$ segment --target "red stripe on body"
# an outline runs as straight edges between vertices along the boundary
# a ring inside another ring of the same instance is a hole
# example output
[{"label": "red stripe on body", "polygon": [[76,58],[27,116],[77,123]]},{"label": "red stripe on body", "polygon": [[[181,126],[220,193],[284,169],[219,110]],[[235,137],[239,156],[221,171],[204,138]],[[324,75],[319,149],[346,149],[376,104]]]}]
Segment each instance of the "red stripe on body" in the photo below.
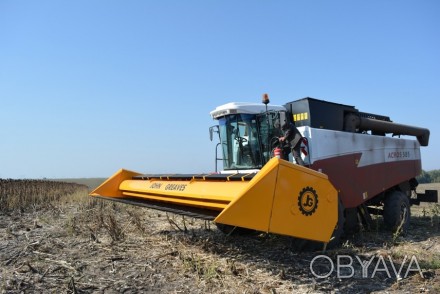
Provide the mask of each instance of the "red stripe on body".
[{"label": "red stripe on body", "polygon": [[[311,166],[312,169],[320,171],[328,176],[331,182],[339,192],[341,200],[346,208],[353,208],[396,185],[416,177],[421,171],[421,160],[411,160],[387,162],[360,167],[357,166],[363,153],[357,153],[348,155],[334,157],[316,161]],[[366,199],[363,198],[366,194]]]}]

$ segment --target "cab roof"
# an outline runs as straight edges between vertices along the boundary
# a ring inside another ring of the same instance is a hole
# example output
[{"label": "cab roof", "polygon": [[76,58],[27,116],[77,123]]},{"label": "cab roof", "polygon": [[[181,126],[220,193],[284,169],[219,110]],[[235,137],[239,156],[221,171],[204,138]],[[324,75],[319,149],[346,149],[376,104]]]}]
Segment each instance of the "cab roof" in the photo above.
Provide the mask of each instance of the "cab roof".
[{"label": "cab roof", "polygon": [[[266,111],[266,105],[259,103],[236,102],[232,102],[216,107],[213,111],[209,112],[213,119],[217,119],[226,115],[231,114],[240,114],[238,113],[247,114],[255,114],[262,113]],[[286,111],[286,107],[279,105],[267,105],[267,111]]]}]

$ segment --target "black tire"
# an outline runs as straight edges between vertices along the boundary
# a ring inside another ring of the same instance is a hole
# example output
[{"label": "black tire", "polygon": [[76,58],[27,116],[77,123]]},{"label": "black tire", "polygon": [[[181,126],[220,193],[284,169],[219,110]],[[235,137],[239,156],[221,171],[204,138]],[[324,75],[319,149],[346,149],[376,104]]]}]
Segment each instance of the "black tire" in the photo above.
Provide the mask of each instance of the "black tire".
[{"label": "black tire", "polygon": [[360,223],[358,217],[358,208],[352,208],[348,209],[345,209],[344,215],[345,215],[344,231],[345,235],[353,235],[359,232],[360,230]]},{"label": "black tire", "polygon": [[338,220],[331,238],[326,247],[327,249],[331,249],[337,247],[341,244],[341,238],[344,233],[345,221],[344,210],[345,210],[344,206],[340,200],[339,199],[338,208]]},{"label": "black tire", "polygon": [[410,221],[410,205],[408,196],[402,191],[394,190],[387,195],[384,202],[384,211],[383,215],[385,226],[389,229],[396,233],[396,232],[404,234],[408,232]]},{"label": "black tire", "polygon": [[322,249],[323,247],[323,243],[304,239],[292,237],[290,243],[290,248],[294,251],[298,252],[302,252],[317,251]]}]

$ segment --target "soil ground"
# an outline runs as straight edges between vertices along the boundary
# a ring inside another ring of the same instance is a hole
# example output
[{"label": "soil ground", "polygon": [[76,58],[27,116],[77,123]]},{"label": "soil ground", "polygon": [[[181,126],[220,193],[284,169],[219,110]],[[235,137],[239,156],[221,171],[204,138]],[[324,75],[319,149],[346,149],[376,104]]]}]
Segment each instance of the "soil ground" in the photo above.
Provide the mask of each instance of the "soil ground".
[{"label": "soil ground", "polygon": [[[292,238],[263,233],[244,236],[228,236],[221,233],[213,223],[137,207],[91,199],[84,190],[55,200],[43,207],[0,214],[0,293],[383,293],[440,293],[440,204],[424,204],[412,207],[412,220],[409,234],[405,236],[396,236],[384,230],[381,217],[374,220],[375,226],[369,231],[362,231],[345,239],[341,247],[328,251],[300,252],[294,249],[295,242]],[[440,184],[430,185],[421,185],[421,189],[440,189]],[[397,273],[402,266],[400,275],[394,274],[393,265]],[[364,262],[364,271],[359,261]]]}]

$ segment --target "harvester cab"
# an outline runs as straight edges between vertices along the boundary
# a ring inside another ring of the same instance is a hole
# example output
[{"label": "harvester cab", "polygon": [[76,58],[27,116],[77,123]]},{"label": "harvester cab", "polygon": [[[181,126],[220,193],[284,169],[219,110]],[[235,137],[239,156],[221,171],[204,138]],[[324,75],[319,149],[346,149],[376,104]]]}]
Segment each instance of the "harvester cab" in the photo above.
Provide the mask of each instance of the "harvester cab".
[{"label": "harvester cab", "polygon": [[[278,137],[282,136],[281,125],[286,121],[287,117],[286,109],[282,106],[271,106],[266,108],[264,105],[244,103],[229,103],[216,108],[210,115],[218,121],[218,133],[219,144],[222,154],[221,159],[216,156],[216,159],[223,161],[223,171],[220,173],[246,173],[259,171],[273,156],[273,149],[279,144]],[[213,137],[212,133],[216,126],[210,128],[211,132],[211,141]]]}]

